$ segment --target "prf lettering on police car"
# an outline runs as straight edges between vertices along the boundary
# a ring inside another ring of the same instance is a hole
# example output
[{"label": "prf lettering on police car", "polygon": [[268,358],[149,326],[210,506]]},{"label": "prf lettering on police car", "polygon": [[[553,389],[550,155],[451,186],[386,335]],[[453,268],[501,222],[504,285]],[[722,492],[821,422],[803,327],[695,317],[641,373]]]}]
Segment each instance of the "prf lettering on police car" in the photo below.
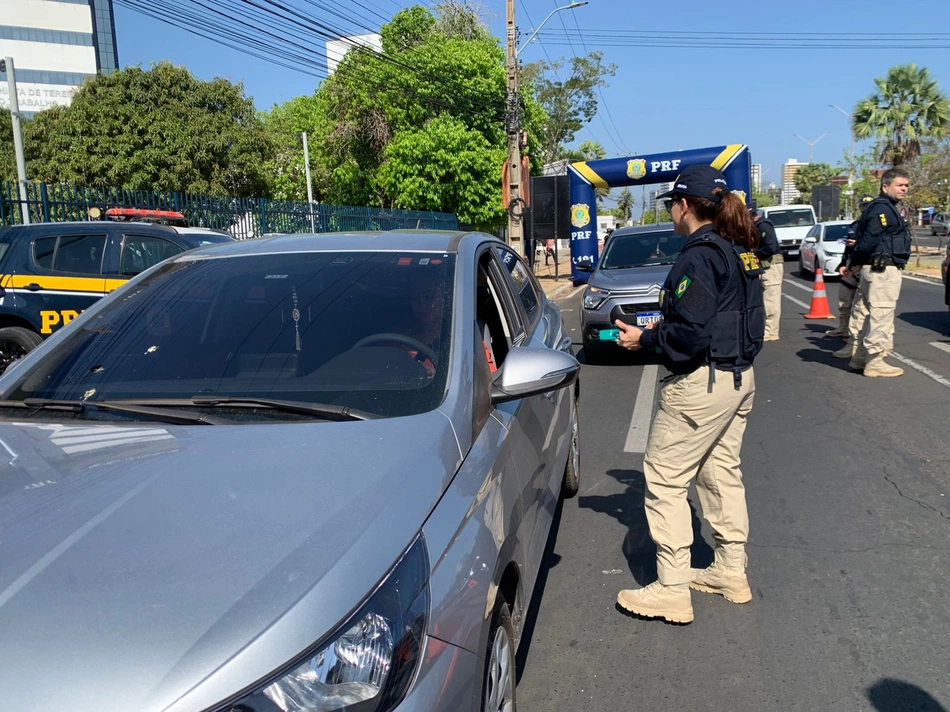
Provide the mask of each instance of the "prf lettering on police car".
[{"label": "prf lettering on police car", "polygon": [[652,161],[650,165],[651,169],[651,172],[670,172],[677,171],[681,163],[681,159],[675,159],[677,160],[659,161]]},{"label": "prf lettering on police car", "polygon": [[593,231],[589,230],[582,231],[571,231],[571,240],[575,240],[590,239],[593,235]]},{"label": "prf lettering on police car", "polygon": [[41,334],[51,334],[54,327],[65,325],[78,316],[79,312],[75,310],[40,310],[41,324]]}]

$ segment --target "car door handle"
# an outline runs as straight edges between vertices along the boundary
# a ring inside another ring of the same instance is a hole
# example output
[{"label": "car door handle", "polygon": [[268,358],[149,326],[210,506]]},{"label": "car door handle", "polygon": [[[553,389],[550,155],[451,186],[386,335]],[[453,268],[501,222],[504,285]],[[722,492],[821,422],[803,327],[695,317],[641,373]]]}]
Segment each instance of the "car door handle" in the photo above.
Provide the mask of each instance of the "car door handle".
[{"label": "car door handle", "polygon": [[43,288],[38,284],[36,283],[33,283],[26,285],[26,289],[33,292],[39,291]]}]

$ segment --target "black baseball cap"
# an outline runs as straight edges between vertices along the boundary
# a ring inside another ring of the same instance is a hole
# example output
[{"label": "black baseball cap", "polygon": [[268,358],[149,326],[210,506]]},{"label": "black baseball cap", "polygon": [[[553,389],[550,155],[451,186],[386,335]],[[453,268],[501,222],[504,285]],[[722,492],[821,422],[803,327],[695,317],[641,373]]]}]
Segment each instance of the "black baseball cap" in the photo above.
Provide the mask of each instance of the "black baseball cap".
[{"label": "black baseball cap", "polygon": [[661,199],[676,195],[685,195],[704,198],[708,199],[717,204],[721,201],[720,194],[714,194],[713,190],[718,188],[728,192],[728,185],[722,172],[709,165],[696,165],[685,168],[676,179],[671,190],[657,197]]},{"label": "black baseball cap", "polygon": [[871,196],[869,195],[865,195],[861,197],[860,201],[860,205],[864,206],[871,203],[875,199]]},{"label": "black baseball cap", "polygon": [[757,214],[757,201],[753,199],[749,202],[748,209],[753,216]]}]

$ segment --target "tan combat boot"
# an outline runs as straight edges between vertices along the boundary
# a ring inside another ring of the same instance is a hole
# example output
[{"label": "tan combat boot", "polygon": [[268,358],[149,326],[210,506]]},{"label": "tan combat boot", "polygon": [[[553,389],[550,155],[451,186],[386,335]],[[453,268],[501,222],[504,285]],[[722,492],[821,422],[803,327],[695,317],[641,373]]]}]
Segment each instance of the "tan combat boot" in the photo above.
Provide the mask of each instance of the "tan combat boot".
[{"label": "tan combat boot", "polygon": [[752,594],[744,569],[728,567],[717,561],[705,569],[693,569],[693,577],[690,587],[695,590],[706,593],[722,595],[728,601],[739,604],[751,602]]},{"label": "tan combat boot", "polygon": [[864,360],[855,356],[852,356],[849,362],[849,368],[856,371],[861,371],[865,370],[867,364]]},{"label": "tan combat boot", "polygon": [[692,622],[694,617],[690,594],[689,585],[685,584],[666,586],[657,581],[643,588],[636,590],[622,590],[618,595],[617,601],[619,606],[634,614],[648,618],[659,618],[675,623],[687,624]]},{"label": "tan combat boot", "polygon": [[854,354],[854,348],[852,344],[849,343],[837,351],[833,352],[833,357],[843,359],[847,358],[850,359]]},{"label": "tan combat boot", "polygon": [[866,377],[896,377],[901,376],[904,372],[902,368],[893,366],[885,362],[882,356],[869,362],[865,367],[863,372]]}]

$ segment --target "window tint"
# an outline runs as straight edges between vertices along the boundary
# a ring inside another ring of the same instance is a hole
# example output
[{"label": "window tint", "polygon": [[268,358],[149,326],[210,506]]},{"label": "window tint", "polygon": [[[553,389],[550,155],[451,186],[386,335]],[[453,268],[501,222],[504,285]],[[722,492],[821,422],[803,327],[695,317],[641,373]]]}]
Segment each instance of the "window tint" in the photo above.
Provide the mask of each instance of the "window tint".
[{"label": "window tint", "polygon": [[125,276],[134,276],[156,264],[183,251],[179,246],[163,238],[152,236],[126,235],[123,239],[123,244],[120,262],[120,275]]},{"label": "window tint", "polygon": [[52,269],[53,257],[55,249],[57,238],[52,237],[41,238],[34,241],[33,246],[34,261],[37,266],[46,269]]},{"label": "window tint", "polygon": [[65,272],[85,274],[100,274],[106,238],[102,235],[80,235],[78,236],[64,236],[59,238],[54,264],[54,271]]},{"label": "window tint", "polygon": [[606,247],[598,267],[602,270],[628,268],[673,263],[686,242],[686,236],[675,235],[671,230],[655,232],[622,234],[614,234]]},{"label": "window tint", "polygon": [[454,256],[437,253],[342,253],[268,254],[217,259],[176,260],[159,268],[120,300],[105,305],[85,327],[74,331],[45,359],[27,371],[8,397],[13,401],[32,396],[95,401],[116,398],[191,398],[195,395],[270,398],[347,406],[386,416],[407,415],[434,409],[442,400],[448,378],[454,283]]},{"label": "window tint", "polygon": [[508,274],[510,287],[524,309],[529,325],[533,326],[537,321],[540,315],[540,300],[531,276],[523,262],[512,252],[504,248],[497,248],[498,255]]}]

